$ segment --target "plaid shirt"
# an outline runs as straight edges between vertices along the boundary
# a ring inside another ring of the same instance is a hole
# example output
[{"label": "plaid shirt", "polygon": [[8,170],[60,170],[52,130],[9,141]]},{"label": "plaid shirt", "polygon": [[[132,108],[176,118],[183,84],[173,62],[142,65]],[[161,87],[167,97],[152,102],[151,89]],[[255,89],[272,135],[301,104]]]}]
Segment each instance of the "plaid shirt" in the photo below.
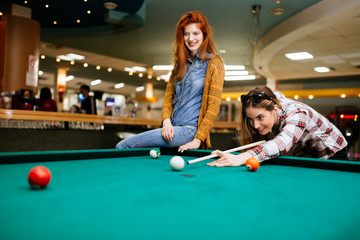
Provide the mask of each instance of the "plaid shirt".
[{"label": "plaid shirt", "polygon": [[275,137],[264,144],[248,151],[253,157],[257,158],[260,162],[269,159],[282,155],[292,150],[294,156],[311,157],[322,158],[326,159],[330,157],[347,146],[347,142],[341,132],[327,119],[310,107],[308,105],[285,98],[281,98],[282,109],[278,109],[277,116],[278,120],[276,126],[274,126],[273,130]]}]

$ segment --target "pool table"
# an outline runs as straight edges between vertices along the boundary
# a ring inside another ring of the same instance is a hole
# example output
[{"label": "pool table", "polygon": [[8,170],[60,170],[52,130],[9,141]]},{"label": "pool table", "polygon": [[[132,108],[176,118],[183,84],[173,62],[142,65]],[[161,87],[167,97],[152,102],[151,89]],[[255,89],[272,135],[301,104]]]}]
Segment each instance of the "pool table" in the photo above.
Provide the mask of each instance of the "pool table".
[{"label": "pool table", "polygon": [[[207,167],[206,161],[188,165],[181,171],[172,171],[169,165],[170,158],[175,155],[180,155],[187,161],[210,154],[208,150],[190,150],[181,155],[173,150],[161,149],[162,155],[157,159],[152,159],[149,155],[150,149],[123,150],[105,149],[95,150],[0,153],[0,239],[158,239],[336,239],[360,239],[360,163],[356,162],[288,157],[281,157],[265,161],[256,172],[248,172],[245,167],[229,167],[225,168]],[[27,181],[28,170],[37,165],[47,166],[52,173],[52,179],[47,188],[40,190],[31,189]]]}]

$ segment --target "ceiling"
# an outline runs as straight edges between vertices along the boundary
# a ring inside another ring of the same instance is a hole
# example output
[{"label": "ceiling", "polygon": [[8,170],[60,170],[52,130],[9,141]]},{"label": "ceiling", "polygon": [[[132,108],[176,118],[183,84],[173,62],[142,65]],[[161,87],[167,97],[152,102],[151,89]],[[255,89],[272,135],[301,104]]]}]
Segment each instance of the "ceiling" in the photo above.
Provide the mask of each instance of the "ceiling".
[{"label": "ceiling", "polygon": [[[68,67],[68,75],[74,75],[75,79],[67,83],[68,88],[78,88],[79,84],[102,78],[103,84],[91,87],[93,89],[111,93],[130,94],[137,87],[149,82],[153,83],[155,89],[164,89],[167,83],[163,80],[149,79],[146,72],[142,78],[136,74],[129,76],[128,72],[124,71],[125,67],[141,66],[146,68],[154,77],[165,73],[151,70],[152,65],[172,64],[172,44],[175,34],[175,26],[180,17],[186,12],[195,10],[203,12],[213,29],[215,42],[219,53],[227,65],[244,65],[250,74],[256,74],[256,80],[234,81],[225,81],[224,89],[234,91],[239,90],[248,85],[266,85],[266,78],[277,80],[298,80],[340,76],[360,76],[360,0],[354,0],[303,0],[299,1],[283,0],[278,3],[274,0],[184,0],[180,1],[160,0],[112,0],[118,6],[110,11],[103,6],[106,1],[83,0],[63,1],[48,0],[44,1],[27,0],[27,2],[1,0],[0,8],[11,2],[32,9],[32,18],[41,23],[41,37],[40,52],[47,57],[40,61],[40,70],[45,72],[39,82],[44,84],[48,82],[52,83],[58,67]],[[315,57],[309,60],[292,61],[283,56],[286,52],[307,51]],[[55,62],[56,55],[71,53],[84,55],[86,60],[76,61],[73,66],[68,61]],[[317,73],[312,69],[317,66],[325,66],[333,69],[328,73]],[[282,8],[286,11],[280,15],[272,15],[271,9]],[[114,83],[126,83],[124,88],[114,89]],[[262,9],[255,13],[251,11],[254,5],[260,5]],[[86,68],[82,66],[84,62],[90,65]],[[95,70],[97,65],[101,66],[101,70]],[[111,66],[112,72],[106,71]],[[256,40],[257,45],[250,44]]]}]

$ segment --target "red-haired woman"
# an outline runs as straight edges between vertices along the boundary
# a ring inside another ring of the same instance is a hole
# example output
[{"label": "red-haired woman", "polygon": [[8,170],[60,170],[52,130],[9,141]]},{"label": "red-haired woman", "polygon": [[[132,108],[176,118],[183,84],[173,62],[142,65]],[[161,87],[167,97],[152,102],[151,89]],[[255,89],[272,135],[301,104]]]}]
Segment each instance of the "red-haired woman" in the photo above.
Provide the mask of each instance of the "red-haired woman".
[{"label": "red-haired woman", "polygon": [[199,12],[187,12],[179,21],[176,28],[176,35],[174,43],[174,67],[166,89],[162,114],[162,128],[148,131],[126,139],[119,142],[116,147],[117,149],[128,148],[156,147],[179,147],[180,152],[190,149],[205,148],[210,148],[210,130],[219,111],[224,77],[224,66],[221,58],[217,54],[210,27],[205,16]]}]

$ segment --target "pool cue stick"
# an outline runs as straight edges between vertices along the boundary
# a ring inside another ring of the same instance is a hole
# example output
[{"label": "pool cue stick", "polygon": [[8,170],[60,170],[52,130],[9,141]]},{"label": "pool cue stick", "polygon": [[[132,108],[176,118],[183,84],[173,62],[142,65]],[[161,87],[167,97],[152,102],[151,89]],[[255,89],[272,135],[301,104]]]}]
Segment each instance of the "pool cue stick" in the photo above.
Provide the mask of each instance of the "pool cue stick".
[{"label": "pool cue stick", "polygon": [[[239,151],[245,149],[254,147],[265,143],[267,141],[263,140],[261,141],[260,141],[253,143],[238,147],[224,151],[222,152],[226,153],[229,153]],[[187,165],[191,164],[205,160],[213,158],[219,156],[216,154],[213,154],[199,158],[193,160],[187,161]]]}]

